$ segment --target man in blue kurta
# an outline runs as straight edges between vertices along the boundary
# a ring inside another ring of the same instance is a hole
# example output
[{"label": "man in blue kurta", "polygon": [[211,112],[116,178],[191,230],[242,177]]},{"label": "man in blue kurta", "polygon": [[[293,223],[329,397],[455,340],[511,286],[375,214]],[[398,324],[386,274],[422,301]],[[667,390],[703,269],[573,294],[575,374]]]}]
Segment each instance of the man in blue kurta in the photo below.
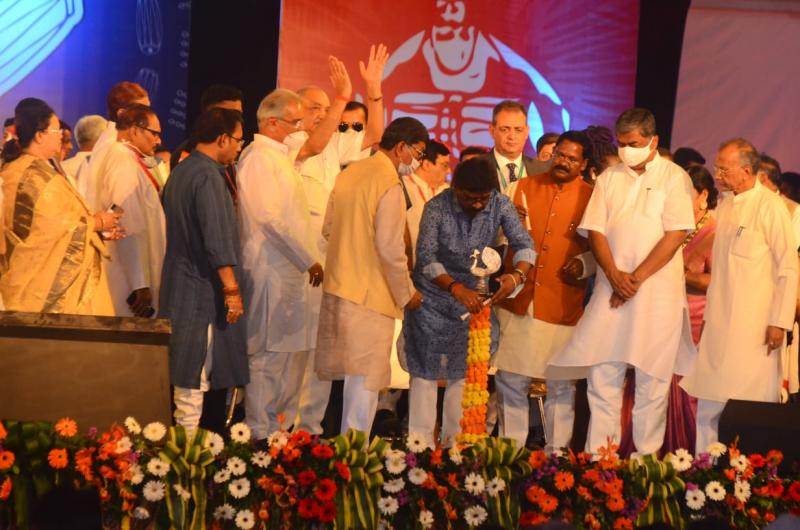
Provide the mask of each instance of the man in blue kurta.
[{"label": "man in blue kurta", "polygon": [[[437,380],[446,379],[448,384],[444,400],[441,441],[446,445],[453,443],[459,428],[466,362],[469,322],[460,318],[464,312],[479,313],[482,307],[480,298],[474,290],[478,279],[470,273],[471,257],[474,250],[480,251],[494,243],[501,228],[514,252],[514,272],[499,277],[500,287],[491,300],[492,304],[506,297],[523,281],[535,258],[532,241],[520,222],[517,211],[509,199],[496,190],[496,174],[494,166],[484,158],[466,160],[455,169],[451,188],[439,194],[426,204],[422,217],[416,251],[417,259],[412,277],[416,288],[423,294],[424,303],[415,311],[406,311],[403,332],[407,368],[411,375],[409,414],[409,431],[421,435],[429,446],[435,445],[434,426],[436,415]],[[497,319],[492,313],[492,352],[496,348],[498,333]]]},{"label": "man in blue kurta", "polygon": [[203,393],[211,388],[220,389],[245,385],[249,382],[245,328],[242,300],[239,290],[241,270],[240,265],[238,227],[232,199],[226,188],[224,167],[234,162],[242,144],[242,116],[238,111],[215,108],[198,117],[193,136],[197,143],[195,150],[174,169],[165,187],[162,198],[166,216],[167,248],[162,275],[159,317],[172,320],[172,333],[170,343],[170,381],[174,386],[175,422],[191,431],[199,426],[203,405]]}]

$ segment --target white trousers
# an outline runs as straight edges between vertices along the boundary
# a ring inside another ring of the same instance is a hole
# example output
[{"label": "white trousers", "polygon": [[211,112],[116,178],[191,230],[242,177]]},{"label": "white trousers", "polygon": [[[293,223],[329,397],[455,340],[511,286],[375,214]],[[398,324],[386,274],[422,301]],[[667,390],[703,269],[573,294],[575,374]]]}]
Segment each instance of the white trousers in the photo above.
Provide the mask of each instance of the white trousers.
[{"label": "white trousers", "polygon": [[322,425],[331,390],[331,381],[322,381],[317,377],[314,367],[315,350],[311,350],[308,356],[299,395],[297,409],[287,411],[287,419],[293,419],[294,431],[302,430],[312,434],[322,434],[323,430]]},{"label": "white trousers", "polygon": [[246,423],[252,429],[254,439],[263,439],[281,428],[277,417],[291,411],[296,411],[300,387],[308,358],[308,351],[294,352],[277,352],[263,351],[249,356],[250,384],[246,385],[245,398]]},{"label": "white trousers", "polygon": [[[408,432],[420,434],[428,447],[436,447],[436,441],[434,435],[437,413],[438,391],[438,380],[428,380],[417,377],[411,377],[409,393],[409,419]],[[465,380],[461,379],[448,379],[444,397],[442,423],[440,431],[441,446],[448,447],[454,445],[456,441],[456,436],[460,431],[460,421],[463,412],[461,404],[462,400]]]},{"label": "white trousers", "polygon": [[344,375],[343,404],[341,428],[341,433],[345,433],[350,429],[358,430],[364,432],[369,436],[377,408],[379,392],[367,390],[365,386],[366,376],[350,375]]},{"label": "white trousers", "polygon": [[699,454],[707,451],[708,446],[713,443],[718,441],[719,429],[719,421],[724,408],[727,402],[721,402],[712,400],[698,399],[696,419],[696,438],[695,453]]},{"label": "white trousers", "polygon": [[[530,412],[529,389],[533,378],[523,375],[498,369],[495,379],[497,390],[499,427],[501,437],[514,439],[519,447],[524,447],[528,436]],[[545,431],[547,440],[545,449],[548,453],[558,449],[569,447],[572,435],[574,416],[575,382],[570,380],[547,380],[547,394],[544,406],[546,427]]]},{"label": "white trousers", "polygon": [[[587,395],[591,413],[586,446],[587,451],[596,454],[599,448],[607,446],[609,437],[615,444],[621,441],[621,414],[625,374],[628,367],[626,363],[610,362],[596,365],[589,368]],[[645,455],[655,453],[662,447],[666,425],[666,414],[671,380],[664,381],[651,376],[636,367],[635,372],[636,381],[635,398],[632,414],[632,433],[637,455]]]},{"label": "white trousers", "polygon": [[200,385],[199,389],[186,388],[174,386],[174,400],[175,408],[174,415],[175,423],[184,427],[187,431],[194,432],[199,426],[202,413],[204,393],[210,389],[210,377],[213,361],[213,325],[209,325],[207,332],[207,344],[206,355],[203,367],[201,368]]}]

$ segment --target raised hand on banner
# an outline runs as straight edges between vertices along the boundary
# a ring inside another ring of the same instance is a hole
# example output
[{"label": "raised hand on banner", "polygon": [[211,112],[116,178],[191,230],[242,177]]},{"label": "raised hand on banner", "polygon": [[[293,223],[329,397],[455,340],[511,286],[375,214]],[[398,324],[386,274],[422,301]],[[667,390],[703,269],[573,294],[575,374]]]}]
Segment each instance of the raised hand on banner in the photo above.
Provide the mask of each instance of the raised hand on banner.
[{"label": "raised hand on banner", "polygon": [[362,77],[367,85],[368,93],[371,97],[378,97],[369,93],[369,88],[379,86],[382,80],[384,68],[389,56],[386,46],[382,44],[370,46],[369,58],[366,66],[363,61],[359,61],[359,66]]},{"label": "raised hand on banner", "polygon": [[330,75],[330,80],[336,95],[343,97],[349,100],[352,94],[352,84],[344,63],[334,56],[329,56],[328,59]]}]

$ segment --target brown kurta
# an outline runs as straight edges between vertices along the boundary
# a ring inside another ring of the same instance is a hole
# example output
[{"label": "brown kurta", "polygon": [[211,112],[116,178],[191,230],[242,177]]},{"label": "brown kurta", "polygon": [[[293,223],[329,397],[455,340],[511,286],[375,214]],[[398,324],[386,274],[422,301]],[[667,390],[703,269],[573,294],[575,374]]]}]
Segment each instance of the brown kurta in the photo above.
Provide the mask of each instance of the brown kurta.
[{"label": "brown kurta", "polygon": [[[515,298],[502,301],[499,306],[518,315],[525,315],[532,301],[535,319],[551,323],[571,326],[576,324],[583,312],[583,302],[586,290],[586,280],[567,284],[560,272],[570,259],[589,250],[587,239],[577,234],[576,230],[592,193],[592,187],[580,178],[564,184],[559,184],[546,172],[520,180],[514,198],[514,204],[524,205],[522,194],[526,196],[531,226],[529,233],[534,241],[537,256],[536,265],[529,270],[524,287]],[[506,259],[506,270],[512,271],[513,252]]]},{"label": "brown kurta", "polygon": [[3,180],[3,215],[5,227],[7,269],[0,278],[0,289],[7,310],[20,311],[104,315],[114,315],[101,258],[108,256],[104,244],[95,231],[94,218],[86,203],[64,177],[57,172],[44,160],[25,154],[5,166],[0,174]]}]

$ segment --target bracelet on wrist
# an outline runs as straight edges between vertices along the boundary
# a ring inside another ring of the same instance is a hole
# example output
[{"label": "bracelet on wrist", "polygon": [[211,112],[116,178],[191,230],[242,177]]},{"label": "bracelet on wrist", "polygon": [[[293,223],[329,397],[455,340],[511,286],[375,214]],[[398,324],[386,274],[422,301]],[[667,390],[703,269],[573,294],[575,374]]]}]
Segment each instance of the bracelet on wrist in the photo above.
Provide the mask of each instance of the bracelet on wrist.
[{"label": "bracelet on wrist", "polygon": [[520,282],[524,282],[526,278],[526,274],[520,269],[515,267],[514,272],[518,274],[520,279]]}]

